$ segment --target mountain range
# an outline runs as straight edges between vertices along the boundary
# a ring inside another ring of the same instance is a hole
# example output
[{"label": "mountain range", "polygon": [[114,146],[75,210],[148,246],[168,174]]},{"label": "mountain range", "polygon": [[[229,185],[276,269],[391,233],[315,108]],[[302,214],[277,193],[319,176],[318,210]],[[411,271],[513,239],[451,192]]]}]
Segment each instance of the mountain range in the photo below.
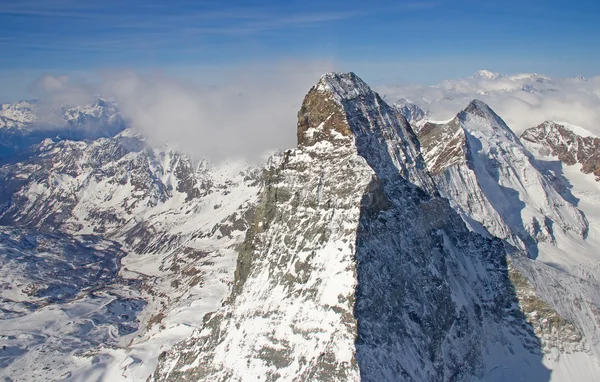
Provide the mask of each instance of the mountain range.
[{"label": "mountain range", "polygon": [[[211,162],[150,141],[120,114],[116,102],[99,99],[89,106],[51,106],[30,100],[0,106],[0,302],[0,374],[7,380],[300,381],[576,381],[600,381],[600,166],[600,138],[583,128],[561,121],[546,121],[516,134],[492,108],[480,100],[471,100],[449,120],[435,121],[429,112],[405,98],[382,97],[353,73],[327,73],[307,92],[298,112],[297,147],[273,154],[262,165],[235,161]],[[506,80],[500,75],[481,70],[468,81]],[[540,88],[551,86],[551,78],[533,75]]]}]

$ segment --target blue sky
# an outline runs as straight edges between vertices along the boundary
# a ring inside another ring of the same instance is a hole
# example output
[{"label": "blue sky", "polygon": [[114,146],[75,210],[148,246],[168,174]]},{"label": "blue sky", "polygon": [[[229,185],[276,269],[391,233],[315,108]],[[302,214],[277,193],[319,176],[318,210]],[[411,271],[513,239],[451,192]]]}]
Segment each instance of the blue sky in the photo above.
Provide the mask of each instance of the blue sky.
[{"label": "blue sky", "polygon": [[352,70],[371,82],[395,81],[399,82],[434,83],[442,79],[464,76],[483,68],[505,73],[537,72],[553,76],[599,75],[600,59],[600,22],[600,1],[561,1],[553,0],[503,1],[469,0],[425,1],[341,0],[327,1],[308,0],[300,1],[147,1],[0,0],[0,99],[24,97],[32,80],[43,73],[85,75],[110,68],[141,70],[161,70],[174,73],[211,73],[220,68],[231,68],[290,60],[305,61],[331,61],[342,70]]}]

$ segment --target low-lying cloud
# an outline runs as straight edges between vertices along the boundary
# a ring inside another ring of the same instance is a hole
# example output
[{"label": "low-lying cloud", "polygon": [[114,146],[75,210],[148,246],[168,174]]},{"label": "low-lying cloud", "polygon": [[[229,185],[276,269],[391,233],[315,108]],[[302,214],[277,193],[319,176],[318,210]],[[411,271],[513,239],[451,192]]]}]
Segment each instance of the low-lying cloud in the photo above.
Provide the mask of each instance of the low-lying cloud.
[{"label": "low-lying cloud", "polygon": [[[220,71],[220,79],[196,82],[164,74],[143,74],[127,71],[109,71],[101,74],[101,81],[94,84],[73,82],[69,77],[47,75],[37,80],[31,87],[54,103],[80,105],[91,102],[98,94],[115,100],[124,117],[150,139],[158,143],[168,142],[171,146],[195,156],[217,160],[234,157],[256,160],[267,151],[290,148],[296,145],[296,115],[304,96],[322,73],[333,70],[335,66],[328,62],[289,62],[267,66],[241,67],[236,70]],[[490,105],[517,134],[546,120],[565,122],[581,126],[600,136],[600,77],[591,78],[551,79],[545,76],[529,74],[506,76],[485,73],[462,79],[444,81],[436,86],[407,85],[395,86],[382,86],[376,89],[391,103],[404,97],[428,110],[431,120],[450,120],[474,98],[480,99]]]},{"label": "low-lying cloud", "polygon": [[581,78],[553,79],[544,76],[532,74],[522,74],[510,76],[497,75],[497,78],[483,78],[479,75],[461,79],[444,81],[440,84],[435,86],[406,85],[396,86],[383,86],[378,89],[391,103],[403,97],[428,110],[430,118],[436,120],[446,120],[452,118],[472,100],[476,98],[485,102],[500,115],[517,134],[546,120],[574,123],[600,136],[600,77],[585,79]]},{"label": "low-lying cloud", "polygon": [[33,82],[30,87],[30,91],[44,99],[50,99],[53,103],[61,105],[85,105],[94,101],[94,86],[78,82],[74,84],[67,75],[61,75],[55,76],[50,74],[46,74]]},{"label": "low-lying cloud", "polygon": [[35,89],[53,102],[81,105],[97,94],[113,99],[117,102],[122,115],[145,135],[157,143],[167,142],[176,148],[196,156],[218,160],[231,157],[241,157],[252,160],[257,159],[267,151],[296,147],[296,115],[304,96],[322,73],[332,70],[333,64],[326,62],[288,62],[275,65],[238,68],[223,75],[212,84],[205,79],[202,83],[183,80],[177,77],[159,73],[143,74],[127,71],[108,71],[101,74],[102,80],[97,84],[72,84],[68,77],[46,75],[35,82]]}]

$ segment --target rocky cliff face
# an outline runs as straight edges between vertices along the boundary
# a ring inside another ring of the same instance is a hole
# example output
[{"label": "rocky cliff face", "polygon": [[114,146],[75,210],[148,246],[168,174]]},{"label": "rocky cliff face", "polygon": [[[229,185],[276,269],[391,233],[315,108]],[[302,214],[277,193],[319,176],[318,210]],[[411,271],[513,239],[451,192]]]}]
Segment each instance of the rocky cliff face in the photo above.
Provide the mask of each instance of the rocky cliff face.
[{"label": "rocky cliff face", "polygon": [[580,135],[573,131],[569,127],[550,121],[546,121],[540,125],[526,130],[521,136],[522,139],[533,144],[537,144],[548,150],[548,154],[557,157],[560,161],[569,166],[577,164],[581,164],[581,172],[588,174],[595,174],[596,180],[600,180],[600,138]]},{"label": "rocky cliff face", "polygon": [[232,295],[217,312],[207,317],[203,328],[163,356],[152,379],[217,381],[253,379],[343,381],[419,380],[426,381],[475,379],[502,380],[516,375],[543,380],[550,373],[541,363],[541,345],[520,309],[506,263],[506,246],[498,239],[490,240],[470,231],[445,199],[440,199],[419,152],[418,143],[406,120],[352,73],[324,75],[307,96],[299,114],[299,147],[273,159],[271,166],[265,172],[265,183],[253,221],[240,253]]}]

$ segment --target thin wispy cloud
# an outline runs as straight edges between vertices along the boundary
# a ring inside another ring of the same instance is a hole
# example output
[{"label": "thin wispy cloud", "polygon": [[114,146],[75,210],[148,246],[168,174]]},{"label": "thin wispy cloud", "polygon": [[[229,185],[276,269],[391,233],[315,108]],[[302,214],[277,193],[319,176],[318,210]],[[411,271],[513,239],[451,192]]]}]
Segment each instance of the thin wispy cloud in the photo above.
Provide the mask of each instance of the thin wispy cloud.
[{"label": "thin wispy cloud", "polygon": [[388,10],[410,10],[427,9],[431,9],[439,6],[444,3],[440,1],[417,1],[413,2],[406,2],[397,4]]},{"label": "thin wispy cloud", "polygon": [[3,2],[0,8],[0,14],[10,15],[31,16],[50,18],[89,18],[94,16],[103,9],[99,5],[104,3],[78,1],[72,1],[68,0],[64,1],[43,1],[33,0],[13,1],[9,0]]},{"label": "thin wispy cloud", "polygon": [[[19,47],[29,49],[44,49],[43,46],[50,46],[59,50],[82,51],[134,50],[167,48],[172,49],[193,45],[206,44],[205,36],[213,38],[232,36],[251,38],[254,34],[271,32],[280,33],[285,30],[321,26],[345,21],[375,14],[382,11],[389,12],[424,9],[436,6],[438,2],[405,2],[391,6],[348,4],[342,7],[325,4],[297,9],[277,4],[254,6],[239,4],[226,5],[204,2],[175,1],[170,3],[149,1],[136,3],[108,0],[101,2],[66,0],[51,1],[24,0],[6,2],[0,9],[0,17],[41,18],[44,22],[35,22],[37,28],[28,28],[0,31],[0,48]],[[72,33],[65,32],[72,29]]]},{"label": "thin wispy cloud", "polygon": [[262,16],[254,19],[248,18],[246,22],[233,25],[218,27],[190,27],[185,29],[186,33],[205,34],[247,34],[286,28],[303,27],[321,23],[344,20],[360,16],[363,13],[357,12],[337,12],[339,13],[305,14],[283,17],[278,15]]}]

